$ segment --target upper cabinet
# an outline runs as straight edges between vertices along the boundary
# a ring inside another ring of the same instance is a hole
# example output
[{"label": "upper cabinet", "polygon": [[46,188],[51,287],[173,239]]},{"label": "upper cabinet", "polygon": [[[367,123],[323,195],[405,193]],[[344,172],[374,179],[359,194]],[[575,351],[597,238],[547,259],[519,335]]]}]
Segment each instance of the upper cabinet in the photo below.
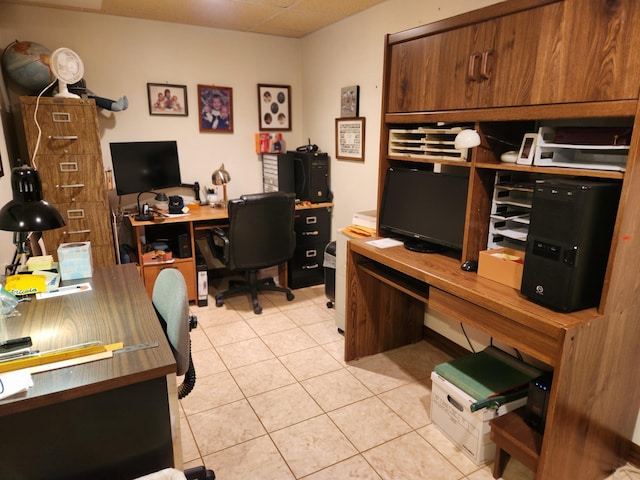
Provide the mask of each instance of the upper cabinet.
[{"label": "upper cabinet", "polygon": [[640,57],[633,54],[637,41],[631,30],[640,20],[640,3],[629,0],[575,0],[536,2],[523,0],[515,13],[504,13],[499,4],[491,10],[479,10],[477,23],[468,23],[474,16],[455,17],[438,23],[389,36],[387,55],[388,86],[385,110],[389,113],[401,113],[547,104],[552,103],[603,101],[636,98],[640,84]]}]

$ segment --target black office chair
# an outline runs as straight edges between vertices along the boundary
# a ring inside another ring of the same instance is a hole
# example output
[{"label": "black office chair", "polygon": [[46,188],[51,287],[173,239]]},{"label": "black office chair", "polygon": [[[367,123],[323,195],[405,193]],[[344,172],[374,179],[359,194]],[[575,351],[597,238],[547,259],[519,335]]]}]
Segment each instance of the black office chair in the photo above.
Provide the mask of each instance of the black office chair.
[{"label": "black office chair", "polygon": [[294,216],[295,202],[295,195],[291,193],[277,192],[242,195],[239,199],[231,200],[228,205],[229,227],[227,231],[215,229],[214,234],[223,240],[223,258],[228,269],[232,271],[244,272],[246,279],[241,281],[230,280],[228,290],[216,295],[216,306],[222,306],[225,298],[244,293],[250,293],[252,300],[254,313],[259,314],[263,311],[258,301],[258,292],[267,290],[285,293],[288,301],[294,300],[294,296],[290,289],[277,286],[272,278],[258,279],[258,270],[281,264],[291,259],[295,248]]}]

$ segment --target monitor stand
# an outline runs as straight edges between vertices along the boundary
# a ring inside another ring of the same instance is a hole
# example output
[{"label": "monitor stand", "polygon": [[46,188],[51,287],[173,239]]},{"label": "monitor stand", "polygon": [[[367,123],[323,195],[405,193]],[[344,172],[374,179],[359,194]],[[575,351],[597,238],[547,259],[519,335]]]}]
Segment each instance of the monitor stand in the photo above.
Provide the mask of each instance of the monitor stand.
[{"label": "monitor stand", "polygon": [[420,253],[440,253],[444,251],[446,247],[430,242],[423,240],[413,239],[409,239],[404,241],[404,247],[408,250]]}]

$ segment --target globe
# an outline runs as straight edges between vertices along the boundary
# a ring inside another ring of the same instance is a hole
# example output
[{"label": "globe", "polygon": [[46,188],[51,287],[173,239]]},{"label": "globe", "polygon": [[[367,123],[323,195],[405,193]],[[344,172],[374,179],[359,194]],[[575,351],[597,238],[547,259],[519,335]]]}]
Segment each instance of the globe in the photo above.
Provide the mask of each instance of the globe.
[{"label": "globe", "polygon": [[32,93],[38,93],[51,83],[55,78],[49,67],[50,54],[50,50],[43,46],[37,43],[28,41],[20,41],[7,46],[3,54],[2,61],[2,65],[7,76],[16,84]]}]

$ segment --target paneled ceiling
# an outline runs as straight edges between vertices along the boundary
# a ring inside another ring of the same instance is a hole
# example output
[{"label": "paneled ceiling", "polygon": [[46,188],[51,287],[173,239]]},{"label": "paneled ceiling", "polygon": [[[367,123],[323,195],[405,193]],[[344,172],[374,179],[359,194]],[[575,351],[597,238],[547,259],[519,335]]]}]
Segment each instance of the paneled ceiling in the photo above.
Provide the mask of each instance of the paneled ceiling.
[{"label": "paneled ceiling", "polygon": [[299,38],[384,1],[385,0],[38,0],[0,0],[0,3],[5,3],[38,6],[118,16],[153,20],[215,28]]}]

